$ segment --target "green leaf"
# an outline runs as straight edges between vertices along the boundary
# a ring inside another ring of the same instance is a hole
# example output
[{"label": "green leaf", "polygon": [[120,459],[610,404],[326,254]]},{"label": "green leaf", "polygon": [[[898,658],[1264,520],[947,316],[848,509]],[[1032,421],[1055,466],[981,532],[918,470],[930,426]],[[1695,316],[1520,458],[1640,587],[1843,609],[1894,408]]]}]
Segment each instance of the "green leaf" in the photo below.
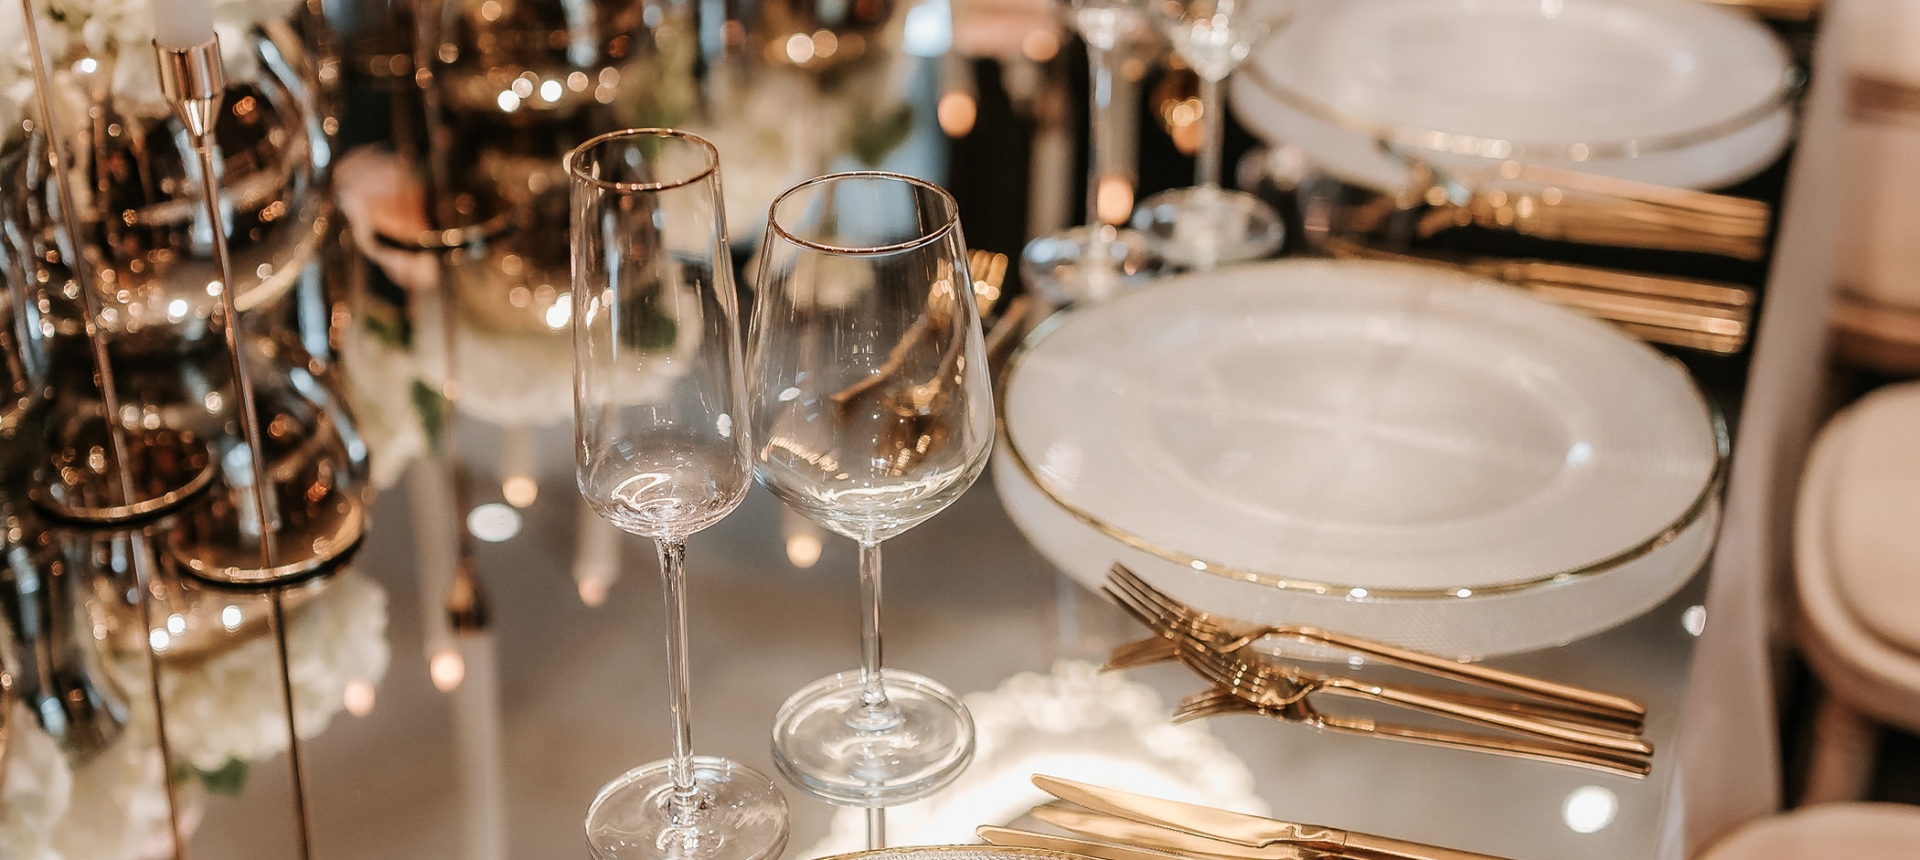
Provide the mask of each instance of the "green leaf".
[{"label": "green leaf", "polygon": [[195,773],[202,783],[211,794],[232,797],[239,796],[244,790],[249,772],[249,764],[242,760],[230,757],[224,765],[217,770],[209,772],[196,769]]},{"label": "green leaf", "polygon": [[446,426],[447,414],[447,400],[439,390],[416,378],[411,385],[411,392],[413,404],[421,419],[423,430],[428,441],[431,452],[437,456],[443,453],[443,433]]},{"label": "green leaf", "polygon": [[877,165],[892,151],[906,141],[911,132],[914,113],[912,104],[900,103],[895,109],[864,124],[856,131],[851,142],[852,154],[865,165],[872,166]]},{"label": "green leaf", "polygon": [[373,313],[365,317],[365,329],[372,336],[390,345],[404,349],[410,345],[412,338],[411,323],[403,317],[397,316],[390,319],[384,314]]}]

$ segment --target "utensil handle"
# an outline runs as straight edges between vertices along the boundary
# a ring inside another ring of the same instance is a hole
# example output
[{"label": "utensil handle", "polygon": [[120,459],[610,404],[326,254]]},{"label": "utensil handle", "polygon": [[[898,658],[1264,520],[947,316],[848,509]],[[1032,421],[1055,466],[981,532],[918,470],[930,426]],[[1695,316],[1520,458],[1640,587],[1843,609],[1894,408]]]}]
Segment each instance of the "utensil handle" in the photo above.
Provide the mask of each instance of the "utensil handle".
[{"label": "utensil handle", "polygon": [[[1318,727],[1342,733],[1380,737],[1432,746],[1488,753],[1521,759],[1573,766],[1635,778],[1644,778],[1651,770],[1650,760],[1643,756],[1579,750],[1543,743],[1392,724],[1378,724],[1373,721],[1321,715],[1310,723]],[[1286,717],[1276,712],[1261,712],[1288,722]]]},{"label": "utensil handle", "polygon": [[1375,657],[1384,661],[1461,681],[1508,691],[1550,701],[1569,704],[1599,714],[1618,717],[1638,725],[1644,722],[1646,708],[1642,703],[1629,698],[1476,664],[1462,662],[1317,628],[1297,627],[1287,629],[1287,633],[1297,638]]},{"label": "utensil handle", "polygon": [[1761,259],[1766,251],[1764,222],[1756,232],[1750,225],[1722,217],[1664,211],[1650,204],[1624,201],[1593,202],[1576,209],[1555,207],[1537,208],[1523,215],[1498,207],[1474,207],[1473,221],[1487,227],[1510,230],[1544,239],[1602,246],[1614,246],[1709,254],[1749,261]]},{"label": "utensil handle", "polygon": [[1503,860],[1496,856],[1362,833],[1348,832],[1344,847],[1348,852],[1362,852],[1383,857],[1404,858],[1408,860]]},{"label": "utensil handle", "polygon": [[1544,738],[1571,745],[1631,754],[1652,755],[1652,746],[1642,739],[1615,732],[1597,731],[1528,717],[1458,701],[1430,691],[1366,684],[1345,678],[1328,678],[1316,685],[1319,691],[1342,696],[1380,701],[1430,713]]}]

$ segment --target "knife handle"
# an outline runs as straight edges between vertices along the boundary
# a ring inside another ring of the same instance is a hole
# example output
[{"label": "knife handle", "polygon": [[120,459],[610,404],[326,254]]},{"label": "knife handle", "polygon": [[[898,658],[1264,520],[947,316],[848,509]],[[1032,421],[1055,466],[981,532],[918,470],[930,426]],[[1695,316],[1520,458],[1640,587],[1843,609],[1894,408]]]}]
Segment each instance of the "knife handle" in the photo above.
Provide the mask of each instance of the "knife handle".
[{"label": "knife handle", "polygon": [[[1379,737],[1447,748],[1489,753],[1521,759],[1580,767],[1638,779],[1646,777],[1651,771],[1651,761],[1645,756],[1593,750],[1581,750],[1565,746],[1403,725],[1377,723],[1371,720],[1316,714],[1308,723],[1322,729],[1365,736]],[[1284,720],[1289,718],[1276,713],[1263,711]]]},{"label": "knife handle", "polygon": [[1402,858],[1406,860],[1505,860],[1496,856],[1362,833],[1348,832],[1343,844],[1343,852],[1362,852],[1383,857]]},{"label": "knife handle", "polygon": [[1298,627],[1289,629],[1296,638],[1307,639],[1359,653],[1368,654],[1385,661],[1455,679],[1555,702],[1575,705],[1603,715],[1616,716],[1636,722],[1643,721],[1647,710],[1642,703],[1629,698],[1502,670],[1483,665],[1467,663],[1316,628]]}]

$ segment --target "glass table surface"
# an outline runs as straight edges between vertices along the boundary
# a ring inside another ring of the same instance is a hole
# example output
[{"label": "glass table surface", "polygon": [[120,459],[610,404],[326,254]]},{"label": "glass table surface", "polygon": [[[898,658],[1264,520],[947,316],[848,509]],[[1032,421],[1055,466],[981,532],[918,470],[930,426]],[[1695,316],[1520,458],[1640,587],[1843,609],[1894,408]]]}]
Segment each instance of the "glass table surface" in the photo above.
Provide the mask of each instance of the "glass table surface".
[{"label": "glass table surface", "polygon": [[[374,507],[377,523],[353,568],[384,591],[390,664],[363,716],[340,712],[305,748],[316,857],[585,857],[581,824],[587,804],[605,781],[635,765],[665,756],[669,741],[660,586],[650,545],[615,532],[618,579],[602,593],[573,578],[582,529],[611,529],[583,515],[567,459],[569,428],[534,429],[536,499],[522,511],[499,505],[502,481],[479,462],[464,477],[481,514],[460,525],[499,541],[480,544],[477,571],[490,617],[483,633],[450,634],[440,598],[446,586],[419,577],[418,542],[450,539],[451,521],[409,496],[433,496],[432,467],[423,463]],[[1649,707],[1647,734],[1657,750],[1652,776],[1638,780],[1566,767],[1324,732],[1256,716],[1226,716],[1202,722],[1251,771],[1254,791],[1277,817],[1398,836],[1515,858],[1616,858],[1651,856],[1672,782],[1672,745],[1704,582],[1700,575],[1672,599],[1637,621],[1564,647],[1497,659],[1494,665],[1641,698]],[[732,517],[689,541],[695,749],[725,755],[772,774],[769,734],[773,712],[793,689],[859,661],[854,544],[807,528],[758,488]],[[885,597],[887,665],[925,673],[966,694],[991,690],[1019,673],[1048,673],[1058,661],[1098,661],[1110,646],[1144,633],[1116,609],[1054,570],[1014,527],[985,478],[951,509],[889,544]],[[210,795],[189,846],[194,858],[289,856],[293,840],[283,756],[255,763],[239,796]],[[793,825],[787,858],[860,848],[857,811],[841,810],[788,789]],[[986,750],[1020,749],[1019,740],[984,722],[980,767],[1007,771],[963,775],[958,790],[1004,792],[1047,761],[1044,752],[991,756]],[[1158,693],[1162,710],[1205,685],[1179,666],[1158,666],[1125,673]],[[935,796],[923,802],[962,816],[1005,799]],[[500,430],[468,421],[461,438],[472,450],[498,450]],[[458,687],[449,687],[448,649],[461,655]],[[1006,821],[944,821],[945,832]],[[295,674],[323,671],[295,650]],[[890,840],[911,843],[915,831],[895,824]],[[1116,743],[1115,758],[1139,754]]]}]

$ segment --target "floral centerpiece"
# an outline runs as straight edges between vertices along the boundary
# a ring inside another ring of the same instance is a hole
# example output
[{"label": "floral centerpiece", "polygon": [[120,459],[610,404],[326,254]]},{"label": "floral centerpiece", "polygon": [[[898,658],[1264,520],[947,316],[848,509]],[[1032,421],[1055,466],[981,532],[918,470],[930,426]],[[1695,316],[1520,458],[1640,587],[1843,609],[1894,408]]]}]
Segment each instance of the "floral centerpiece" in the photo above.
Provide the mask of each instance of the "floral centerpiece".
[{"label": "floral centerpiece", "polygon": [[[112,743],[88,760],[71,761],[25,707],[17,707],[8,723],[11,735],[0,781],[0,860],[120,860],[169,856],[168,811],[144,654],[120,648],[108,656],[104,669],[127,698],[127,723]],[[244,788],[249,764],[285,750],[287,744],[274,641],[251,627],[227,647],[171,659],[160,652],[169,739],[173,747],[183,828],[191,828],[207,793],[237,794]],[[287,634],[297,724],[304,739],[319,735],[346,703],[352,686],[377,686],[389,666],[385,589],[351,568],[336,575],[289,612]]]}]

